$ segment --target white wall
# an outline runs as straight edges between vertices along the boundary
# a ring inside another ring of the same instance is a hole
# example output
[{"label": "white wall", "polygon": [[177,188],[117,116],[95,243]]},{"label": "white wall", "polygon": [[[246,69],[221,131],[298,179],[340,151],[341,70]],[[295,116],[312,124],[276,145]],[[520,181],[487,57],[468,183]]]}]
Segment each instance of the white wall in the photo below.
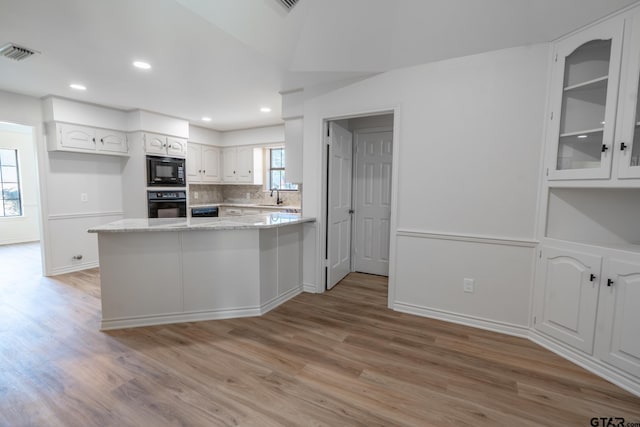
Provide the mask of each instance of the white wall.
[{"label": "white wall", "polygon": [[261,144],[282,143],[285,141],[284,132],[284,125],[278,125],[274,126],[271,126],[224,132],[222,134],[222,141],[224,146],[252,145]]},{"label": "white wall", "polygon": [[[396,191],[393,213],[390,307],[438,317],[452,316],[459,321],[492,324],[495,328],[508,327],[522,328],[528,325],[534,250],[534,231],[547,75],[548,45],[544,44],[496,51],[388,72],[308,101],[304,107],[303,193],[303,213],[321,218],[323,210],[322,198],[323,120],[379,111],[394,111],[394,187]],[[320,221],[317,233],[306,236],[304,256],[315,259],[315,272],[305,271],[305,289],[315,286],[319,292],[323,287],[320,261],[324,240],[322,232],[324,224]],[[465,295],[462,285],[464,276],[477,279],[477,292]]]},{"label": "white wall", "polygon": [[36,241],[40,240],[39,223],[39,211],[36,155],[33,128],[24,126],[8,125],[0,124],[0,148],[18,150],[19,168],[19,174],[22,202],[22,216],[18,217],[0,218],[0,244],[9,244]]}]

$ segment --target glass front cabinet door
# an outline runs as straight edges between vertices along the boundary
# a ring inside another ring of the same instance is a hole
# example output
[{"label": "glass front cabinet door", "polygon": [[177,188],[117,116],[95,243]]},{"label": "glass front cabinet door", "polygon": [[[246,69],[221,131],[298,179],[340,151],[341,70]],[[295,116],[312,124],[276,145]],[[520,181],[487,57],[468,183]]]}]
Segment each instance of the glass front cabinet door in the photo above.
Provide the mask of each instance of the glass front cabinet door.
[{"label": "glass front cabinet door", "polygon": [[548,176],[550,180],[559,179],[610,179],[614,144],[617,98],[618,94],[623,30],[623,19],[616,19],[593,27],[558,43],[553,57],[552,92],[556,96],[552,99],[549,134],[550,159],[548,161]]},{"label": "glass front cabinet door", "polygon": [[621,71],[620,110],[618,114],[620,125],[617,129],[618,135],[614,154],[617,160],[617,175],[619,179],[640,178],[640,109],[638,105],[640,97],[640,9],[625,21],[625,32],[623,66]]}]

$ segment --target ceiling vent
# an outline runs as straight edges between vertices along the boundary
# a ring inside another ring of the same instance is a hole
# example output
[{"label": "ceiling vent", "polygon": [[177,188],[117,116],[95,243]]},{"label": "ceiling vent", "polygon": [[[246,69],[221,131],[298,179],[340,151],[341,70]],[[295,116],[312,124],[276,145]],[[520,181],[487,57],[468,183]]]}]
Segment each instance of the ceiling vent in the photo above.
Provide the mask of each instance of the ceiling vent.
[{"label": "ceiling vent", "polygon": [[283,6],[289,11],[290,10],[296,5],[299,0],[277,0],[277,2],[281,4]]},{"label": "ceiling vent", "polygon": [[13,43],[8,43],[1,47],[0,48],[0,55],[13,60],[20,61],[25,59],[39,52],[17,45]]}]

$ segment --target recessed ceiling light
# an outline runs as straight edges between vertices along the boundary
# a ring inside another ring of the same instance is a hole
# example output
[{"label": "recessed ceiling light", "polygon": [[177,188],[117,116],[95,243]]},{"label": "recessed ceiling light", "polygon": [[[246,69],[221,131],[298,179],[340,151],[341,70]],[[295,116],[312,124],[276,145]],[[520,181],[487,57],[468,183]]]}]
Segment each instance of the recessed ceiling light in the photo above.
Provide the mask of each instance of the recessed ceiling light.
[{"label": "recessed ceiling light", "polygon": [[587,138],[587,135],[579,135],[576,137],[582,139]]},{"label": "recessed ceiling light", "polygon": [[267,107],[264,107],[260,108],[260,111],[264,113],[268,113],[272,111],[271,108]]},{"label": "recessed ceiling light", "polygon": [[151,68],[151,65],[148,63],[141,61],[136,61],[132,63],[136,68],[143,69],[145,69],[146,70]]},{"label": "recessed ceiling light", "polygon": [[85,91],[87,89],[86,86],[79,84],[70,84],[69,87],[75,90]]},{"label": "recessed ceiling light", "polygon": [[209,122],[212,120],[210,117],[202,117],[202,121]]}]

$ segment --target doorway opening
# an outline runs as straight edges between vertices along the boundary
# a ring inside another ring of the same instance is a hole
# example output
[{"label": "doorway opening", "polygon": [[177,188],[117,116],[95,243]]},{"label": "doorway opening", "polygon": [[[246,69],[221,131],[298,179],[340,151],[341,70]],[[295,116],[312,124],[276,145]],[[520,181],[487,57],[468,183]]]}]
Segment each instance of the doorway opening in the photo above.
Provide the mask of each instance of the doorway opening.
[{"label": "doorway opening", "polygon": [[353,117],[326,121],[326,185],[325,276],[325,289],[330,290],[350,272],[357,272],[385,276],[389,275],[390,244],[392,197],[392,178],[394,113],[382,113],[373,115]]},{"label": "doorway opening", "polygon": [[40,244],[41,240],[40,217],[41,212],[40,205],[37,157],[34,128],[29,126],[6,122],[0,122],[0,247],[3,255],[0,259],[0,263],[3,271],[13,272],[17,265],[12,260],[12,255],[21,256],[33,260],[33,254],[40,254],[39,262],[33,263],[38,265],[41,273],[42,258]]}]

